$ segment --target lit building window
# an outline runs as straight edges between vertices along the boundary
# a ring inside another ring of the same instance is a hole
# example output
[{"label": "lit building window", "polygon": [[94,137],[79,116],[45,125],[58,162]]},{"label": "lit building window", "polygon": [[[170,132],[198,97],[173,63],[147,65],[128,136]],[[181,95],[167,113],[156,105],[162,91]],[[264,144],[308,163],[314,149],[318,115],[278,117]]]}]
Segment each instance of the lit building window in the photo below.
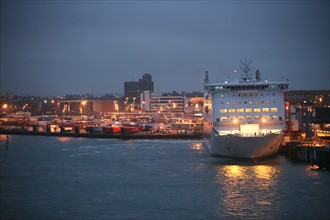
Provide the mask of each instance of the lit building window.
[{"label": "lit building window", "polygon": [[270,111],[273,112],[277,112],[279,110],[276,108],[271,108]]},{"label": "lit building window", "polygon": [[269,108],[262,108],[262,112],[269,112]]},{"label": "lit building window", "polygon": [[220,109],[220,113],[227,113],[227,109]]},{"label": "lit building window", "polygon": [[259,108],[254,108],[254,112],[261,112],[261,109]]},{"label": "lit building window", "polygon": [[252,113],[252,108],[246,108],[245,111],[250,113],[251,111]]},{"label": "lit building window", "polygon": [[243,113],[244,111],[244,109],[242,108],[238,109],[237,110],[238,113]]}]

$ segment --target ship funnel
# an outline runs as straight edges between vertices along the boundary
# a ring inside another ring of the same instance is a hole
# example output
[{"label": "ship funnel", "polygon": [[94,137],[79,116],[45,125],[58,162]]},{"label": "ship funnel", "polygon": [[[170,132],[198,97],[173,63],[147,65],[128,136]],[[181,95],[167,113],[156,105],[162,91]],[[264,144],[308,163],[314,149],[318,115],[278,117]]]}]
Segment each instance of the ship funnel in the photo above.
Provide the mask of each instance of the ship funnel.
[{"label": "ship funnel", "polygon": [[204,88],[206,88],[205,85],[209,83],[210,83],[208,73],[208,71],[205,71],[204,84]]},{"label": "ship funnel", "polygon": [[258,69],[256,72],[256,79],[257,81],[261,81],[260,71]]}]

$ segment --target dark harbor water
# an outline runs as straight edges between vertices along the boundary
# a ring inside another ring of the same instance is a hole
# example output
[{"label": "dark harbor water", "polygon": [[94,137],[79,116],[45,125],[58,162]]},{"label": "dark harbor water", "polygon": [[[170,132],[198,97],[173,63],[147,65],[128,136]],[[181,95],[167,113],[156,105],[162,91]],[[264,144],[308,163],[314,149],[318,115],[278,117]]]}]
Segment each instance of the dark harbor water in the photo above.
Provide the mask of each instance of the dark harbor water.
[{"label": "dark harbor water", "polygon": [[0,219],[164,219],[330,219],[330,172],[311,170],[305,163],[293,163],[281,156],[258,160],[246,160],[212,157],[206,152],[201,141],[195,140],[178,141],[174,140],[121,140],[23,136],[22,136],[10,136],[10,143],[7,150],[5,144],[1,141],[0,158]]}]

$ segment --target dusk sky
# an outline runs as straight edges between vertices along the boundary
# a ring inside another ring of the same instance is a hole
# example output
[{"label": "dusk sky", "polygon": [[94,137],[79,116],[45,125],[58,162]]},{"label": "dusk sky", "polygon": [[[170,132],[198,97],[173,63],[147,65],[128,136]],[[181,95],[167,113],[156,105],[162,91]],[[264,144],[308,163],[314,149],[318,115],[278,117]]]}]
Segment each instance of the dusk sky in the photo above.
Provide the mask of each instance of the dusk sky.
[{"label": "dusk sky", "polygon": [[330,62],[329,36],[330,5],[328,1],[146,1],[7,1],[1,0],[1,69],[0,93],[7,92],[22,95],[45,96],[59,96],[67,94],[88,94],[124,93],[124,81],[137,81],[145,73],[150,73],[153,78],[155,92],[186,91],[203,91],[204,70],[208,70],[211,83],[240,77],[234,70],[239,68],[240,60],[245,59],[252,60],[253,71],[260,69],[262,79],[281,81],[288,79],[292,90],[330,89]]}]

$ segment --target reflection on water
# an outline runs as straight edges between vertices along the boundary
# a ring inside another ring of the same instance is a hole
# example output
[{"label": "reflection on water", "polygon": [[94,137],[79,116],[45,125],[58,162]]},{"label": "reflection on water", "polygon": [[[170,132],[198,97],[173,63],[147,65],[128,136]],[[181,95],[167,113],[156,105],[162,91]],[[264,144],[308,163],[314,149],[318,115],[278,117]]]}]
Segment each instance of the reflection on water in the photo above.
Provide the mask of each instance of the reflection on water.
[{"label": "reflection on water", "polygon": [[230,161],[232,164],[226,164],[218,165],[216,169],[217,174],[216,181],[219,187],[219,205],[220,203],[219,212],[220,216],[233,217],[231,218],[246,217],[259,218],[263,216],[272,216],[272,212],[273,204],[275,203],[278,196],[277,185],[278,185],[277,181],[279,172],[278,166],[275,164],[279,161],[275,158],[265,161]]},{"label": "reflection on water", "polygon": [[57,137],[56,139],[61,142],[68,142],[73,139],[69,137]]},{"label": "reflection on water", "polygon": [[192,142],[190,146],[191,148],[192,149],[198,151],[202,151],[204,148],[203,142]]}]

